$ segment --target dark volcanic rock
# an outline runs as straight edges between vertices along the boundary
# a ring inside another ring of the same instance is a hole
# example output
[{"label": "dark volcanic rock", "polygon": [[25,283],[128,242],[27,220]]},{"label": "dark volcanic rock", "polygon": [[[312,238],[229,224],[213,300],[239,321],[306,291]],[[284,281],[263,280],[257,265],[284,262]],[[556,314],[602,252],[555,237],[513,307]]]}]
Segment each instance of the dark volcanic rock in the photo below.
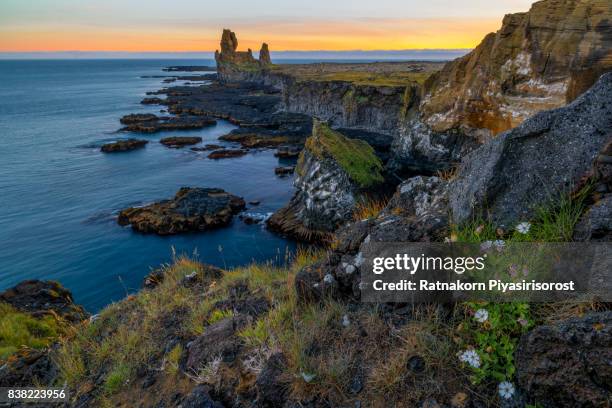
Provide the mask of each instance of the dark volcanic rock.
[{"label": "dark volcanic rock", "polygon": [[52,281],[28,280],[20,283],[14,287],[0,293],[0,302],[8,303],[17,310],[29,313],[34,316],[41,315],[51,312],[73,323],[76,323],[86,319],[90,316],[81,306],[74,303],[70,291],[62,287],[59,283]]},{"label": "dark volcanic rock", "polygon": [[160,143],[166,146],[175,148],[200,143],[203,139],[200,137],[168,137],[160,139]]},{"label": "dark volcanic rock", "polygon": [[32,387],[33,384],[39,384],[43,386],[52,386],[59,375],[59,369],[50,357],[48,352],[31,349],[24,349],[19,351],[13,356],[2,366],[0,366],[0,387]]},{"label": "dark volcanic rock", "polygon": [[281,176],[285,176],[293,174],[295,170],[295,166],[282,166],[280,167],[276,167],[275,170],[275,174]]},{"label": "dark volcanic rock", "polygon": [[209,395],[209,391],[206,386],[202,385],[198,385],[184,398],[180,405],[183,408],[223,408],[222,404],[213,400]]},{"label": "dark volcanic rock", "polygon": [[211,159],[220,159],[227,158],[240,157],[246,155],[248,151],[243,149],[220,149],[222,150],[217,150],[210,153],[207,157]]},{"label": "dark volcanic rock", "polygon": [[232,195],[219,188],[196,188],[182,187],[172,200],[166,200],[143,207],[137,208],[129,208],[121,211],[118,218],[118,222],[121,226],[130,224],[135,231],[146,233],[156,233],[160,235],[167,235],[193,231],[202,231],[227,225],[235,214],[244,209],[245,203],[242,198]]},{"label": "dark volcanic rock", "polygon": [[128,125],[143,122],[156,121],[159,119],[156,115],[152,114],[131,114],[124,116],[120,119],[120,123]]},{"label": "dark volcanic rock", "polygon": [[131,114],[121,118],[120,122],[126,126],[120,130],[135,132],[148,133],[152,133],[164,130],[179,130],[200,129],[207,126],[211,126],[216,124],[216,120],[210,118],[205,116],[187,116],[161,117],[151,114]]},{"label": "dark volcanic rock", "polygon": [[591,89],[566,107],[537,114],[518,127],[499,136],[464,158],[457,179],[450,185],[450,203],[454,221],[458,224],[486,211],[489,218],[498,223],[511,226],[518,221],[530,219],[536,207],[546,204],[560,195],[568,193],[578,185],[582,177],[590,172],[592,164],[598,153],[608,143],[612,124],[612,73],[604,74]]},{"label": "dark volcanic rock", "polygon": [[610,406],[612,393],[612,311],[606,311],[568,320],[552,325],[538,326],[522,337],[516,353],[517,377],[521,388],[525,390],[530,398],[547,407],[603,407]]},{"label": "dark volcanic rock", "polygon": [[257,402],[258,406],[271,408],[283,406],[289,393],[289,387],[290,383],[287,378],[283,375],[287,365],[287,361],[282,353],[276,353],[268,359],[263,369],[256,378],[257,398]]},{"label": "dark volcanic rock", "polygon": [[236,358],[241,346],[241,341],[239,337],[235,335],[236,332],[247,325],[247,319],[243,316],[238,316],[221,320],[206,327],[205,332],[193,341],[188,350],[188,357],[186,365],[188,370],[198,370],[217,357],[221,357],[224,362],[232,362]]},{"label": "dark volcanic rock", "polygon": [[117,152],[123,152],[145,147],[144,146],[149,142],[147,140],[133,139],[127,139],[105,144],[101,146],[101,151],[106,153]]},{"label": "dark volcanic rock", "polygon": [[146,97],[148,98],[144,98],[141,102],[141,104],[147,105],[151,105],[160,104],[164,101],[160,98],[156,97]]},{"label": "dark volcanic rock", "polygon": [[284,158],[297,158],[303,148],[303,146],[297,145],[287,145],[285,146],[279,146],[275,154],[274,153],[275,157]]}]

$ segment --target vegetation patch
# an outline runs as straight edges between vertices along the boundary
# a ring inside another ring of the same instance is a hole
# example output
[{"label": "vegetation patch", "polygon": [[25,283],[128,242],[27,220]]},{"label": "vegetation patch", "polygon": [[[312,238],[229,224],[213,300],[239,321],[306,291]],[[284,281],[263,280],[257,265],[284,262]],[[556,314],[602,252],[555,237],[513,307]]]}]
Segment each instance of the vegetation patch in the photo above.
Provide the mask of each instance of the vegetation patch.
[{"label": "vegetation patch", "polygon": [[313,136],[307,139],[306,143],[306,147],[311,153],[320,158],[330,157],[335,160],[353,181],[363,188],[371,187],[384,181],[383,173],[383,165],[379,158],[375,155],[374,150],[367,142],[360,140],[347,138],[340,133],[333,130],[327,125],[322,123],[317,123],[313,129]]},{"label": "vegetation patch", "polygon": [[6,359],[21,348],[26,347],[37,349],[42,349],[48,346],[62,334],[65,328],[65,324],[60,321],[55,315],[49,314],[40,318],[36,318],[27,313],[19,312],[7,303],[0,302],[0,362]]}]

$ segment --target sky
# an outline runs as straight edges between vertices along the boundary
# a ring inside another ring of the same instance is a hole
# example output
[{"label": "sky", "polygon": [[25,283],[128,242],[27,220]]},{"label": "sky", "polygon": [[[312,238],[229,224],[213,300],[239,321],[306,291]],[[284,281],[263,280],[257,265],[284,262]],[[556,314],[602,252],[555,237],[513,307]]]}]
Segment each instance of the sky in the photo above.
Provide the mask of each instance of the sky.
[{"label": "sky", "polygon": [[191,52],[213,51],[218,48],[221,30],[228,27],[237,33],[240,49],[259,50],[262,41],[268,42],[272,51],[291,50],[391,50],[416,49],[455,49],[475,47],[486,34],[499,28],[504,14],[528,10],[532,0],[381,0],[287,0],[283,1],[263,0],[172,0],[0,0],[0,52],[76,51]]}]

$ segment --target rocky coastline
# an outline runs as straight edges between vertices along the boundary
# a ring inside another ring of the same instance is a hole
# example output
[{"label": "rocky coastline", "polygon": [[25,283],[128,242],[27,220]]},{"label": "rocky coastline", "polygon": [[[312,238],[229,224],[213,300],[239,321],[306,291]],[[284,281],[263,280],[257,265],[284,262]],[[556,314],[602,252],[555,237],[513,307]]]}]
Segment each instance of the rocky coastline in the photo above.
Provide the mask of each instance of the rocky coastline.
[{"label": "rocky coastline", "polygon": [[[295,171],[295,192],[289,203],[268,218],[245,214],[246,201],[220,188],[182,187],[172,199],[121,210],[117,222],[139,233],[165,235],[200,232],[229,225],[236,215],[247,224],[259,224],[300,241],[325,245],[298,253],[285,267],[270,264],[221,269],[181,256],[147,276],[142,290],[92,316],[73,302],[70,292],[54,282],[26,281],[0,294],[0,304],[15,323],[30,328],[37,347],[18,345],[0,365],[0,386],[65,384],[74,394],[67,406],[242,407],[341,407],[382,406],[475,408],[480,407],[604,407],[612,404],[612,313],[610,304],[597,298],[565,303],[370,304],[361,301],[361,272],[369,243],[420,242],[568,242],[610,242],[612,232],[612,6],[608,0],[542,0],[527,12],[504,16],[500,30],[485,37],[480,45],[466,56],[444,64],[421,62],[406,63],[275,65],[265,42],[256,60],[251,50],[239,52],[237,35],[223,29],[215,77],[206,73],[206,84],[164,87],[143,100],[143,104],[160,104],[171,116],[132,114],[121,117],[122,132],[137,133],[200,129],[225,119],[239,127],[218,139],[236,146],[210,144],[189,148],[215,159],[243,156],[255,149],[275,149],[278,159],[298,161],[269,171],[286,177]],[[103,152],[125,151],[145,146],[146,140],[129,139],[105,145]],[[173,148],[200,143],[201,138],[174,136],[161,142]],[[211,71],[211,67],[167,67],[171,73]],[[612,291],[608,280],[599,289]]]}]

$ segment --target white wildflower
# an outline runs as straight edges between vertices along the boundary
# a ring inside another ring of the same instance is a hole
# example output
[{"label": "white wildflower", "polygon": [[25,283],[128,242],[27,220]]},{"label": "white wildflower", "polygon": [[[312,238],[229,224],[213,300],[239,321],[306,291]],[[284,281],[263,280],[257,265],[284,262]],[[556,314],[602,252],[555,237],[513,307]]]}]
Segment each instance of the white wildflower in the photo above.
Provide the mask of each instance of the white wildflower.
[{"label": "white wildflower", "polygon": [[493,243],[493,244],[498,252],[500,252],[504,249],[505,245],[505,241],[503,240],[495,240]]},{"label": "white wildflower", "polygon": [[523,234],[527,234],[529,231],[531,227],[531,224],[528,222],[522,222],[518,224],[515,229],[520,233]]},{"label": "white wildflower", "polygon": [[474,368],[479,368],[480,366],[480,358],[476,351],[474,350],[467,350],[462,353],[461,353],[459,357],[460,361],[467,363],[469,365]]},{"label": "white wildflower", "polygon": [[334,277],[330,274],[326,274],[323,279],[326,284],[332,284],[334,281]]},{"label": "white wildflower", "polygon": [[350,326],[350,320],[348,316],[348,315],[345,314],[342,319],[342,325],[343,327],[347,327]]},{"label": "white wildflower", "polygon": [[485,252],[489,250],[492,247],[493,243],[492,241],[488,240],[483,242],[482,242],[480,246],[481,251]]},{"label": "white wildflower", "polygon": [[306,372],[301,372],[301,376],[303,380],[307,383],[309,383],[313,381],[316,376],[315,374],[305,373]]},{"label": "white wildflower", "polygon": [[488,311],[485,309],[480,309],[476,311],[474,317],[478,322],[483,323],[488,320],[489,314],[488,316]]},{"label": "white wildflower", "polygon": [[499,383],[498,390],[499,394],[501,398],[506,399],[511,399],[515,392],[515,388],[513,384],[510,382],[506,381]]}]

